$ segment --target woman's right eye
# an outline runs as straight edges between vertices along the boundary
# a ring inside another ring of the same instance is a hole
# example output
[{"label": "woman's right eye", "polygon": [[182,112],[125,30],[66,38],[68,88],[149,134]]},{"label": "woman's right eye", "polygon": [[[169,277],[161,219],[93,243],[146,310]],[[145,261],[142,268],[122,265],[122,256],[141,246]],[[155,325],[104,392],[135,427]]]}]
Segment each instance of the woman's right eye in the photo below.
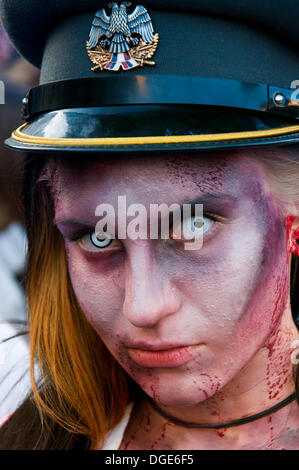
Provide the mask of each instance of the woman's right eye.
[{"label": "woman's right eye", "polygon": [[110,246],[114,248],[114,247],[118,247],[121,245],[119,241],[111,236],[110,234],[106,233],[96,233],[94,230],[93,232],[89,232],[82,236],[78,240],[79,244],[83,249],[87,249],[91,251],[101,251]]}]

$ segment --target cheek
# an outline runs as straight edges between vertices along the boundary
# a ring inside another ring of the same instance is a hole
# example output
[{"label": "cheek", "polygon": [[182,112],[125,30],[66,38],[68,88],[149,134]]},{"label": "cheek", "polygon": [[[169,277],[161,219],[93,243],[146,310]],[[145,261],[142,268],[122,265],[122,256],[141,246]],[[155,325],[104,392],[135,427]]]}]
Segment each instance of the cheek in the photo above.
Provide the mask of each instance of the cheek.
[{"label": "cheek", "polygon": [[[253,342],[257,347],[261,346],[272,333],[281,320],[288,298],[288,288],[289,284],[288,277],[288,259],[286,247],[286,233],[284,224],[282,218],[273,209],[266,206],[266,210],[260,212],[259,223],[263,228],[262,232],[260,256],[257,260],[257,265],[258,275],[255,283],[250,284],[251,290],[246,307],[246,315],[243,316],[238,326],[239,336],[239,340],[244,342],[249,341]],[[252,252],[252,257],[255,258],[255,252]]]},{"label": "cheek", "polygon": [[188,256],[185,262],[180,262],[180,268],[173,269],[173,275],[186,297],[196,304],[199,312],[208,321],[213,320],[213,325],[224,326],[228,323],[236,321],[242,314],[252,294],[252,291],[261,278],[264,238],[255,221],[246,224],[244,217],[230,224],[226,224],[213,239],[203,246],[202,250]]},{"label": "cheek", "polygon": [[280,318],[286,302],[288,293],[288,269],[285,246],[285,234],[284,227],[279,218],[274,217],[269,220],[263,218],[259,220],[242,217],[233,223],[226,225],[220,233],[197,253],[189,255],[185,262],[181,262],[179,267],[174,265],[171,275],[186,300],[192,307],[194,321],[190,326],[190,332],[198,324],[202,333],[212,340],[216,348],[222,348],[232,343],[233,336],[238,341],[247,343],[249,335],[254,331],[257,341],[261,341]]},{"label": "cheek", "polygon": [[75,295],[87,319],[100,335],[110,335],[118,323],[122,305],[123,291],[121,284],[121,280],[122,276],[120,268],[115,269],[98,262],[87,262],[79,251],[77,247],[72,247],[71,244],[66,243],[66,247],[68,262],[68,267],[71,281]]}]

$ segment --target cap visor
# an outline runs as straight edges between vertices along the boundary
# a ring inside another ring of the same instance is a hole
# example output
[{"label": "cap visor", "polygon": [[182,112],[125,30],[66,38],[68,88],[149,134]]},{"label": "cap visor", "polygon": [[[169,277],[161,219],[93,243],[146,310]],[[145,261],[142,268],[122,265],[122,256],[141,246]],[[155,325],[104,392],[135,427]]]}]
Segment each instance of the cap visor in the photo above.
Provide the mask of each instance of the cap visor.
[{"label": "cap visor", "polygon": [[240,109],[210,106],[156,105],[136,105],[131,106],[97,107],[64,109],[41,114],[18,128],[6,142],[8,146],[18,150],[51,152],[64,151],[95,151],[99,152],[150,151],[188,150],[193,149],[200,150],[237,148],[257,146],[299,143],[299,122],[292,118],[283,118],[273,113],[245,111]]}]

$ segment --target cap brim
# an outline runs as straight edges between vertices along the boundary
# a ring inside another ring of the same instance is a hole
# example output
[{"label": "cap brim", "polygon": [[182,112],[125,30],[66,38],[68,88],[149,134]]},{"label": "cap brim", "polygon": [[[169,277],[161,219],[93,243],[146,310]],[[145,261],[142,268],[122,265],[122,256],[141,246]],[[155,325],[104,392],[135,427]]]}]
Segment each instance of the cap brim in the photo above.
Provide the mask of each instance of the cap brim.
[{"label": "cap brim", "polygon": [[8,146],[17,150],[46,152],[69,151],[123,152],[146,151],[203,150],[237,148],[271,145],[294,144],[299,142],[299,120],[279,116],[274,113],[256,112],[227,107],[182,105],[137,105],[131,106],[97,107],[65,109],[43,113],[18,128],[6,142]]}]

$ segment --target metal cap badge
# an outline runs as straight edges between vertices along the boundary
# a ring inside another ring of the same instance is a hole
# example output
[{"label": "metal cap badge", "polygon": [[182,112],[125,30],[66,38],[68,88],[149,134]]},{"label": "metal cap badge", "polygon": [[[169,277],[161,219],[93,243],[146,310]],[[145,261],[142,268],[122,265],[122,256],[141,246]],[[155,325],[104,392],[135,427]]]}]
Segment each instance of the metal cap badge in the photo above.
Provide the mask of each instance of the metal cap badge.
[{"label": "metal cap badge", "polygon": [[120,5],[116,2],[108,3],[108,7],[112,9],[111,15],[109,17],[104,8],[98,10],[93,21],[87,46],[88,55],[93,63],[97,65],[90,70],[95,71],[99,70],[119,71],[120,69],[129,70],[140,66],[149,65],[153,66],[156,63],[150,60],[158,47],[159,35],[154,33],[152,22],[149,14],[146,8],[141,5],[137,5],[132,13],[128,14],[127,9],[132,3],[123,1]]}]

